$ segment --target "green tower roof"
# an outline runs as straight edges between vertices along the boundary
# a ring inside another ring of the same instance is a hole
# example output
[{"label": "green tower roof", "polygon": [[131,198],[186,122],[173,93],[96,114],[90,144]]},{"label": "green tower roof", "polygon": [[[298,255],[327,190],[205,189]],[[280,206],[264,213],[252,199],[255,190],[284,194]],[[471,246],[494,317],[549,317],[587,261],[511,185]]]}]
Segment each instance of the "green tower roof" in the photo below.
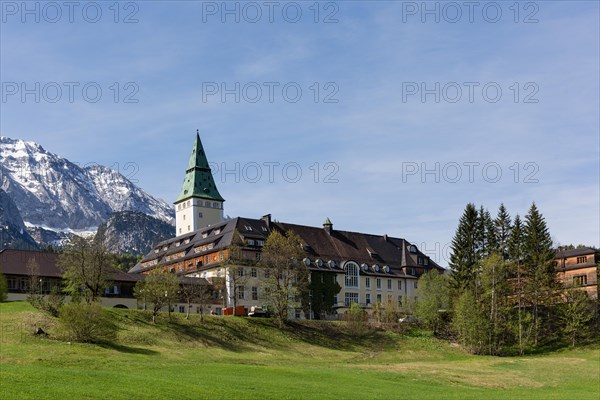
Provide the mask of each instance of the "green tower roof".
[{"label": "green tower roof", "polygon": [[175,203],[194,197],[219,201],[225,201],[219,193],[213,178],[200,138],[198,131],[189,161],[181,192]]}]

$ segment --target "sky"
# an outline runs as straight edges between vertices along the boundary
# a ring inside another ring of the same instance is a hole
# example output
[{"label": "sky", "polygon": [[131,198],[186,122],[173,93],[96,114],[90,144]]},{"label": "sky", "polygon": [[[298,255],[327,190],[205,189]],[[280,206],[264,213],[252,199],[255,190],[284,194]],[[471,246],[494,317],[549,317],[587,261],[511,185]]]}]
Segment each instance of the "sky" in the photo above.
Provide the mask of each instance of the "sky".
[{"label": "sky", "polygon": [[257,218],[269,212],[278,221],[317,226],[328,216],[336,229],[402,237],[413,242],[440,264],[447,265],[450,242],[466,204],[472,202],[495,214],[503,202],[512,216],[524,216],[534,201],[545,217],[555,244],[583,244],[600,246],[600,162],[599,5],[597,1],[478,2],[324,1],[224,2],[176,1],[20,2],[2,1],[0,33],[1,135],[38,142],[47,150],[84,165],[96,163],[113,167],[153,195],[172,203],[179,193],[195,135],[199,131],[228,215]]}]

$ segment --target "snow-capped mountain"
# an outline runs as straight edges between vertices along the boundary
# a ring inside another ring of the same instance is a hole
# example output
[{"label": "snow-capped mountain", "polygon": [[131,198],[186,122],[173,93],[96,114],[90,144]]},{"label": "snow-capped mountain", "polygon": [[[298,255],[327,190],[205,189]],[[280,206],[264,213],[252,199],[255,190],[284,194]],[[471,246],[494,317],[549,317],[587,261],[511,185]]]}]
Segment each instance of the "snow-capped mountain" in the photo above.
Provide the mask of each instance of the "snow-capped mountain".
[{"label": "snow-capped mountain", "polygon": [[0,186],[12,199],[17,206],[24,222],[28,227],[35,226],[58,231],[95,231],[99,225],[106,221],[111,212],[124,211],[138,211],[172,224],[174,220],[174,208],[164,201],[151,196],[135,185],[120,173],[103,166],[97,165],[82,167],[46,150],[37,143],[4,137],[0,137]]},{"label": "snow-capped mountain", "polygon": [[111,214],[107,221],[98,228],[96,238],[104,243],[111,252],[119,254],[129,254],[144,255],[148,253],[157,243],[175,236],[175,227],[165,222],[139,212],[124,211]]},{"label": "snow-capped mountain", "polygon": [[0,188],[0,249],[7,248],[35,249],[39,246],[37,244],[27,231],[17,207],[9,195]]}]

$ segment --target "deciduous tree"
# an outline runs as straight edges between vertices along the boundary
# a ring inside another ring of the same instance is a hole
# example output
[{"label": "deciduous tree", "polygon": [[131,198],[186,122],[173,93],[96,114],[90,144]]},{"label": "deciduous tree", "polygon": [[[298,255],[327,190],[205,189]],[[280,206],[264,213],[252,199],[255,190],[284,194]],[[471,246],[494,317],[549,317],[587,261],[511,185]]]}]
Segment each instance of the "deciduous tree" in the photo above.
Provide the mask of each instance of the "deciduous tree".
[{"label": "deciduous tree", "polygon": [[302,293],[307,290],[309,269],[301,262],[304,256],[304,252],[300,238],[289,230],[285,235],[273,230],[266,241],[262,253],[261,265],[269,276],[265,281],[265,286],[269,294],[268,303],[273,308],[274,314],[278,321],[280,328],[283,326],[291,309],[301,307],[297,299],[302,298]]},{"label": "deciduous tree", "polygon": [[114,267],[114,257],[108,250],[104,244],[99,241],[79,237],[75,237],[59,256],[58,264],[63,272],[63,276],[67,283],[66,291],[74,295],[83,291],[83,295],[88,304],[98,299],[102,292],[110,283],[115,270]]},{"label": "deciduous tree", "polygon": [[418,295],[415,307],[415,317],[422,322],[427,328],[432,330],[434,334],[438,333],[443,320],[442,310],[448,310],[450,301],[448,281],[445,276],[433,270],[419,277],[418,286]]}]

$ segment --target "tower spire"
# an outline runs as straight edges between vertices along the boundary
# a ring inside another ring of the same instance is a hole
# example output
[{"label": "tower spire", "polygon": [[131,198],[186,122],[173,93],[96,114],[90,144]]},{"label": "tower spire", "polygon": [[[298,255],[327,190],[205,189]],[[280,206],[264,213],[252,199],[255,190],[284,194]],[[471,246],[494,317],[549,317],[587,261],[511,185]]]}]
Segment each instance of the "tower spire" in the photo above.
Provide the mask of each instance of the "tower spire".
[{"label": "tower spire", "polygon": [[225,201],[217,189],[199,134],[197,129],[195,141],[193,146],[181,191],[175,203],[176,207],[176,229],[178,235],[185,234],[207,226],[215,224],[223,221],[223,202]]},{"label": "tower spire", "polygon": [[225,201],[220,194],[215,184],[207,158],[199,135],[198,129],[197,133],[188,164],[188,166],[181,191],[176,203],[187,199],[191,197],[197,197],[210,200]]}]

